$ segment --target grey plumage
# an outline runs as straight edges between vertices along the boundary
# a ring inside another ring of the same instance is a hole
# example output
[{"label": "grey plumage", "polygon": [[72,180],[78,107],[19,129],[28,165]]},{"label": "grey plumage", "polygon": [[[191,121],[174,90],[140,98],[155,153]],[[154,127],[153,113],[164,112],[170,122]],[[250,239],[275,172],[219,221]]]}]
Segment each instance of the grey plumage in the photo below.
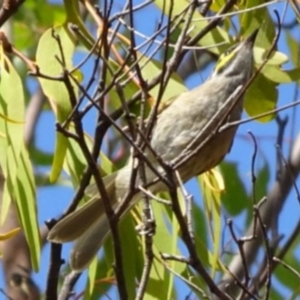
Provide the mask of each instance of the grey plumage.
[{"label": "grey plumage", "polygon": [[[152,133],[151,146],[165,161],[171,162],[179,156],[193,140],[231,95],[235,92],[237,88],[246,84],[251,75],[253,64],[253,46],[257,31],[252,34],[229,54],[221,57],[211,77],[199,87],[181,94],[166,108],[159,115]],[[109,226],[102,202],[96,194],[89,202],[57,223],[49,233],[48,239],[54,242],[61,243],[77,239],[71,255],[71,267],[75,270],[79,271],[84,269],[95,255],[109,232]],[[217,134],[194,156],[178,169],[181,177],[184,182],[216,166],[224,157],[230,149],[237,127],[233,127],[228,130]],[[126,193],[129,184],[131,171],[131,164],[129,163],[122,169],[104,179],[108,194],[114,208]],[[240,119],[243,103],[243,97],[240,97],[239,101],[224,122],[236,121]],[[224,117],[220,114],[213,123],[196,141],[193,150],[214,130],[216,125]],[[145,150],[148,158],[158,171],[162,172],[161,168],[150,151]],[[156,192],[166,190],[161,182],[150,188],[152,192]],[[147,181],[150,182],[157,177],[150,169],[146,168]],[[131,202],[131,207],[140,198],[137,194]]]}]

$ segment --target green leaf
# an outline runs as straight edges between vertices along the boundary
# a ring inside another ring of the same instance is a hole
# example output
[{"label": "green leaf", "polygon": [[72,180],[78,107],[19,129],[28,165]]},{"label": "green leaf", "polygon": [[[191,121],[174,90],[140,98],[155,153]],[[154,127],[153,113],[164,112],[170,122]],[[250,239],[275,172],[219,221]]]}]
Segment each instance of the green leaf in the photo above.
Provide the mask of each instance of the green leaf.
[{"label": "green leaf", "polygon": [[128,216],[129,217],[123,219],[119,227],[119,233],[121,238],[122,246],[122,253],[123,259],[127,290],[129,299],[134,299],[136,292],[136,279],[139,274],[139,269],[137,265],[142,261],[142,253],[140,247],[140,241],[138,237],[137,233],[135,229],[135,224],[132,217]]},{"label": "green leaf", "polygon": [[[149,60],[146,56],[140,56],[139,59],[141,65],[143,66],[142,71],[143,78],[147,81],[151,81],[155,75],[160,73],[162,69],[162,63],[153,59]],[[173,74],[168,82],[168,86],[165,90],[162,102],[166,101],[172,97],[176,96],[187,90],[182,81],[177,74]],[[128,76],[126,76],[127,83],[126,88],[122,90],[124,95],[125,100],[130,98],[141,89],[133,80],[129,80]],[[109,92],[110,105],[111,103],[115,109],[121,107],[121,101],[117,92],[115,88],[111,88]],[[148,113],[153,105],[157,98],[160,87],[157,84],[154,88],[149,91],[152,97],[149,100],[146,108]],[[135,105],[130,107],[130,111],[137,115],[140,113],[140,102]],[[111,70],[116,73],[119,67],[115,62],[110,60],[109,62]],[[110,82],[113,78],[109,72],[107,75],[107,82]]]},{"label": "green leaf", "polygon": [[284,83],[299,82],[300,80],[300,67],[295,68],[290,70],[282,70],[280,67],[267,65],[261,70],[261,74],[263,74],[268,80],[273,82],[276,83]]},{"label": "green leaf", "polygon": [[223,162],[220,166],[223,176],[225,183],[225,191],[222,195],[222,203],[228,212],[231,216],[235,216],[241,213],[244,209],[250,205],[245,187],[238,173],[237,164],[229,162]]},{"label": "green leaf", "polygon": [[31,164],[28,155],[27,151],[23,145],[21,153],[19,157],[18,165],[17,184],[14,186],[15,190],[16,200],[20,222],[24,232],[30,251],[31,260],[34,271],[38,271],[39,267],[41,248],[41,243],[38,223],[37,216],[36,197],[35,192],[35,186],[33,172]]},{"label": "green leaf", "polygon": [[194,227],[195,234],[203,246],[207,248],[208,246],[208,237],[207,235],[209,231],[208,232],[207,224],[205,218],[204,212],[203,211],[197,204],[193,202],[192,211],[192,215]]},{"label": "green leaf", "polygon": [[273,21],[270,15],[270,13],[266,7],[260,7],[258,10],[256,7],[261,5],[261,0],[250,0],[242,2],[239,6],[239,9],[248,9],[248,11],[242,14],[239,14],[240,24],[241,28],[241,32],[246,35],[252,32],[259,27],[259,33],[256,39],[255,45],[264,49],[268,49],[271,45],[275,34],[275,29]]},{"label": "green leaf", "polygon": [[[122,91],[124,99],[128,99],[132,97],[139,89],[137,85],[133,80],[129,78],[128,74],[126,75],[125,75],[123,81],[127,80],[126,87],[127,88],[122,89]],[[115,87],[113,86],[109,89],[108,93],[109,97],[109,104],[115,109],[122,107],[122,103]],[[107,72],[106,77],[106,81],[108,86],[113,80],[115,80],[112,75],[119,72],[120,65],[114,61],[110,59],[108,62],[111,72]],[[139,112],[139,105],[137,111]]]},{"label": "green leaf", "polygon": [[[282,290],[281,292],[279,292],[277,287],[273,284],[271,289],[270,290],[269,299],[276,300],[281,300],[286,298],[286,295],[282,294]],[[291,300],[290,298],[289,300]]]},{"label": "green leaf", "polygon": [[[190,298],[201,299],[209,299],[209,297],[204,298],[203,295],[203,293],[204,291],[205,294],[207,287],[207,285],[202,278],[202,277],[197,274],[193,271],[191,267],[186,267],[182,273],[180,274],[183,279],[184,277],[184,281],[191,290],[192,291],[198,296],[197,298],[190,296]],[[199,291],[202,290],[203,292],[202,292]],[[178,298],[173,298],[176,299]]]},{"label": "green leaf", "polygon": [[[4,137],[0,137],[0,160],[1,170],[5,179],[3,190],[3,198],[1,210],[1,223],[5,220],[10,204],[11,198],[15,193],[14,188],[16,183],[18,170],[18,162],[23,144],[24,121],[24,95],[22,82],[18,74],[9,60],[5,55],[1,46],[0,52],[1,58],[1,63],[0,102],[0,114],[6,116],[6,118],[0,118],[0,132],[6,136]],[[10,120],[13,120],[17,122],[11,122]]]},{"label": "green leaf", "polygon": [[[278,96],[278,92],[276,86],[276,84],[265,78],[262,74],[258,74],[254,81],[250,86],[246,93],[244,103],[244,107],[247,113],[251,117],[253,117],[263,113],[265,113],[276,108],[276,105]],[[258,121],[263,122],[267,122],[271,120],[275,117],[275,113],[259,118]]]},{"label": "green leaf", "polygon": [[[64,168],[66,172],[70,175],[74,186],[77,187],[80,182],[83,173],[87,165],[87,161],[80,147],[77,142],[72,139],[68,139],[68,149],[66,159],[64,164]],[[114,165],[110,159],[101,151],[100,154],[100,164],[99,168],[102,176],[108,175],[114,172],[116,169]],[[93,139],[87,134],[85,134],[85,141],[91,152],[93,144]],[[73,126],[70,126],[69,130],[74,133],[74,129]]]},{"label": "green leaf", "polygon": [[[52,36],[54,35],[59,38],[66,66],[64,66],[70,70],[72,67],[72,58],[75,46],[67,30],[63,26],[47,30],[40,39],[36,55],[37,64],[41,73],[46,75],[55,77],[59,76],[63,73],[63,69],[56,57],[60,58],[62,60],[58,41]],[[58,121],[62,124],[68,117],[71,111],[70,94],[63,81],[47,79],[39,77],[39,78],[43,91],[48,98],[56,115]],[[56,143],[54,156],[50,178],[50,182],[55,182],[60,174],[66,153],[68,143],[66,137],[61,133],[57,131],[56,138]],[[73,89],[75,96],[77,93],[77,88],[73,85]]]},{"label": "green leaf", "polygon": [[299,42],[294,39],[290,32],[286,30],[285,32],[286,42],[286,43],[289,48],[290,54],[290,58],[294,66],[297,67],[299,66]]},{"label": "green leaf", "polygon": [[96,255],[93,260],[89,266],[88,271],[88,276],[86,286],[84,299],[89,300],[87,299],[91,299],[94,292],[97,272],[97,269],[98,259]]},{"label": "green leaf", "polygon": [[[123,264],[123,268],[126,284],[128,295],[128,299],[134,299],[136,291],[136,279],[139,278],[140,272],[140,268],[143,260],[140,245],[140,241],[135,229],[135,224],[133,221],[132,215],[128,215],[119,223],[119,233],[121,240],[122,250]],[[114,252],[112,246],[112,240],[110,236],[106,241],[104,245],[106,263],[111,269],[114,264]]]},{"label": "green leaf", "polygon": [[[161,299],[169,299],[170,294],[172,294],[173,290],[173,277],[160,261],[160,259],[154,259],[150,274],[149,279],[147,286],[147,291],[145,297],[148,300],[153,299],[157,299],[161,297]],[[155,257],[160,257],[160,253],[169,253],[176,254],[177,252],[176,241],[174,245],[173,235],[168,229],[165,218],[164,208],[162,204],[152,201],[151,204],[155,218],[156,226],[156,230],[155,234],[153,238],[154,245],[153,250]],[[177,226],[170,228],[177,234]],[[159,288],[162,284],[165,288],[160,290]],[[145,250],[145,246],[143,242],[143,253]],[[142,208],[143,203],[139,204]]]},{"label": "green leaf", "polygon": [[71,139],[69,141],[67,154],[66,157],[64,164],[64,169],[71,178],[74,187],[77,187],[79,184],[83,173],[86,168],[87,163],[82,151],[77,142]]},{"label": "green leaf", "polygon": [[36,148],[36,145],[31,145],[29,146],[33,164],[39,165],[42,166],[50,166],[53,160],[53,154],[48,153]]},{"label": "green leaf", "polygon": [[51,27],[55,24],[62,24],[66,19],[66,14],[63,5],[58,2],[56,3],[49,3],[49,1],[39,0],[26,0],[22,5],[22,9],[19,9],[14,15],[14,21],[12,22],[13,30],[13,43],[16,48],[26,54],[26,55],[33,56],[33,51],[36,47],[37,42],[40,36],[45,30],[47,28]]},{"label": "green leaf", "polygon": [[[288,56],[283,53],[277,51],[273,51],[269,58],[267,63],[266,66],[280,66],[288,62],[289,60]],[[253,53],[254,51],[254,59],[256,64],[259,65],[263,63],[265,58],[268,51],[268,49],[264,48],[254,47]]]},{"label": "green leaf", "polygon": [[[300,296],[299,281],[299,277],[297,276],[292,272],[283,266],[279,263],[279,264],[274,273],[274,274],[281,284],[288,288],[292,291],[296,292],[296,295]],[[289,255],[285,255],[284,259],[284,263],[290,266],[298,272],[300,267],[300,262],[294,254],[289,251]]]},{"label": "green leaf", "polygon": [[68,140],[62,133],[58,132],[56,134],[56,139],[55,150],[52,167],[49,179],[52,183],[56,182],[61,172],[65,157],[68,145]]},{"label": "green leaf", "polygon": [[11,139],[12,145],[17,157],[20,152],[23,142],[24,118],[25,107],[24,104],[24,94],[22,81],[14,67],[11,63],[9,59],[7,59],[5,55],[1,52],[1,73],[0,94],[3,101],[1,105],[3,113],[7,118],[5,121],[6,125],[6,132],[7,136]]},{"label": "green leaf", "polygon": [[[93,299],[97,300],[106,293],[115,281],[115,278],[108,275],[109,272],[111,272],[111,266],[108,266],[106,262],[105,258],[102,254],[102,257],[99,259],[96,257],[91,264],[93,266],[90,266],[86,286],[84,299],[88,300]],[[96,275],[94,272],[94,267],[95,261],[97,266]],[[92,268],[91,272],[90,268]]]},{"label": "green leaf", "polygon": [[95,41],[89,30],[86,28],[79,11],[79,2],[76,0],[64,0],[65,10],[67,14],[67,19],[68,23],[78,26],[78,30],[82,33],[78,37],[88,50],[91,50],[92,46],[95,42]]},{"label": "green leaf", "polygon": [[[175,72],[171,77],[166,88],[163,97],[163,101],[161,102],[164,102],[175,96],[177,96],[187,90],[186,87],[180,78]],[[153,59],[147,63],[144,67],[142,71],[144,79],[149,80],[153,79],[153,74],[158,74],[161,72],[162,68],[162,63]],[[155,100],[157,98],[160,87],[161,86],[157,85],[151,90],[151,94]],[[148,60],[146,59],[148,58],[145,57],[141,58],[141,62]]]},{"label": "green leaf", "polygon": [[[212,29],[199,41],[199,45],[205,47],[210,47],[208,50],[213,53],[219,55],[224,52],[229,45],[221,45],[217,47],[212,47],[214,45],[221,43],[232,41],[232,39],[229,34],[227,30],[221,27],[217,26]],[[197,34],[202,30],[208,26],[209,20],[197,13],[196,11],[193,18],[193,21],[191,25],[191,29],[188,34],[192,37]],[[172,12],[172,16],[181,14],[183,10],[188,4],[185,0],[181,0],[177,1],[172,2],[173,9]],[[154,4],[166,13],[169,11],[169,5],[171,5],[171,2],[166,1],[162,0],[157,0]],[[183,22],[178,26],[182,29]]]},{"label": "green leaf", "polygon": [[213,253],[210,259],[211,275],[214,278],[216,270],[220,267],[218,266],[220,250],[221,242],[221,220],[221,192],[218,188],[218,183],[213,173],[208,172],[198,176],[198,181],[201,187],[204,202],[206,219],[208,223],[209,228],[213,245]]}]

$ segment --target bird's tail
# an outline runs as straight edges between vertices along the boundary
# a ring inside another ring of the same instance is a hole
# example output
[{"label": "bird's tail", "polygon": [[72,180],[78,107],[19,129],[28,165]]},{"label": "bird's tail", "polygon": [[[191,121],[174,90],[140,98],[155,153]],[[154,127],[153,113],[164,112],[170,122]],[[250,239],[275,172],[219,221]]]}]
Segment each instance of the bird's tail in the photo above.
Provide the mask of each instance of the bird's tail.
[{"label": "bird's tail", "polygon": [[[109,222],[106,215],[103,203],[99,197],[98,190],[95,185],[91,185],[87,190],[87,194],[91,195],[92,199],[88,202],[80,207],[75,211],[68,215],[56,224],[50,231],[48,235],[48,240],[57,243],[62,243],[76,240],[75,244],[72,250],[70,261],[71,268],[76,271],[81,271],[87,267],[90,262],[97,253],[99,249],[108,235],[110,230]],[[115,180],[118,173],[116,172],[107,176],[103,179],[105,187],[113,208],[116,208],[118,203],[116,193]],[[135,195],[126,211],[128,211],[136,203],[136,199],[140,196]]]},{"label": "bird's tail", "polygon": [[[97,253],[100,248],[104,242],[110,231],[110,225],[104,210],[103,203],[98,200],[98,202],[101,202],[101,214],[98,213],[93,223],[76,241],[74,246],[72,250],[70,261],[71,268],[76,271],[81,271],[86,268]],[[118,204],[117,197],[115,190],[115,185],[112,187],[110,182],[105,182],[108,194],[110,198],[113,208],[116,208],[117,204]],[[135,194],[123,215],[124,216],[131,208],[137,201],[140,197],[140,193]]]},{"label": "bird's tail", "polygon": [[73,271],[81,271],[85,269],[89,265],[90,261],[94,258],[104,241],[108,234],[110,230],[109,222],[106,215],[102,214],[83,235],[78,238],[71,252],[70,265]]}]

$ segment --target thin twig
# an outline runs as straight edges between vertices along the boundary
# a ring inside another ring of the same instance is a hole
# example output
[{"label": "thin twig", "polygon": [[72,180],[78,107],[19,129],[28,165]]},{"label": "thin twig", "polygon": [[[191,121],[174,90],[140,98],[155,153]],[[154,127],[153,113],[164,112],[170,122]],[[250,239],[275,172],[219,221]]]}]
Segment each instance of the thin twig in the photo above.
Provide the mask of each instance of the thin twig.
[{"label": "thin twig", "polygon": [[267,257],[267,263],[266,270],[267,268],[266,287],[266,291],[265,298],[263,299],[267,300],[269,299],[269,295],[271,287],[271,279],[272,273],[271,271],[273,252],[270,247],[269,243],[269,239],[267,233],[266,226],[263,222],[261,215],[257,206],[254,207],[254,208],[256,212],[260,226],[260,228],[262,233],[263,239],[265,246]]},{"label": "thin twig", "polygon": [[278,115],[277,114],[276,119],[275,118],[278,128],[277,139],[276,143],[278,150],[277,148],[276,155],[276,170],[277,168],[276,175],[276,179],[279,180],[279,179],[282,174],[282,162],[280,153],[279,152],[281,148],[282,150],[283,140],[284,134],[286,126],[288,121],[288,117],[282,118]]},{"label": "thin twig", "polygon": [[59,295],[58,300],[64,300],[69,299],[72,293],[71,291],[72,291],[74,287],[81,275],[82,274],[77,272],[71,271],[65,278],[63,284],[60,290],[60,294]]},{"label": "thin twig", "polygon": [[140,185],[139,184],[138,189],[141,191],[149,197],[156,201],[165,205],[169,205],[170,207],[171,203],[169,200],[163,199],[159,197],[158,197],[152,193],[150,192],[152,191],[147,190]]},{"label": "thin twig", "polygon": [[182,180],[178,171],[176,169],[175,171],[176,179],[178,183],[179,188],[182,194],[186,204],[186,210],[187,224],[190,236],[192,238],[193,242],[194,244],[195,242],[195,236],[193,228],[192,215],[192,208],[193,196],[187,192],[184,186],[184,184]]},{"label": "thin twig", "polygon": [[288,173],[290,176],[290,178],[296,193],[298,202],[300,205],[300,192],[296,182],[296,178],[291,167],[289,163],[284,157],[282,152],[278,147],[278,152],[280,156],[281,161],[283,162],[283,166],[284,166],[287,171],[288,169]]},{"label": "thin twig", "polygon": [[[203,279],[205,281],[211,292],[223,300],[233,299],[219,289],[211,277],[207,272],[198,257],[195,245],[189,233],[189,231],[183,215],[182,214],[176,191],[176,187],[175,183],[173,188],[169,188],[169,191],[173,206],[173,211],[179,224],[181,231],[183,240],[189,252],[190,258],[190,264],[198,273]],[[173,171],[171,168],[167,174],[169,180],[174,182]]]},{"label": "thin twig", "polygon": [[[164,266],[169,272],[173,274],[183,282],[187,284],[187,286],[191,287],[192,289],[197,291],[201,295],[201,299],[210,299],[210,298],[200,287],[195,284],[192,283],[192,281],[187,279],[183,276],[174,271],[173,269],[169,267],[167,263],[163,262],[162,262]],[[191,299],[189,298],[184,298],[187,299]]]},{"label": "thin twig", "polygon": [[227,271],[234,280],[237,285],[241,288],[244,293],[251,297],[251,299],[258,300],[259,300],[254,294],[249,291],[247,287],[245,287],[243,283],[239,280],[241,279],[239,278],[232,272],[231,272],[229,268],[225,266],[225,267]]},{"label": "thin twig", "polygon": [[[243,266],[245,282],[243,285],[245,288],[247,290],[250,279],[249,270],[243,247],[245,240],[243,239],[237,239],[236,235],[233,228],[233,223],[231,219],[227,220],[227,222],[231,235],[234,241],[237,245],[239,250],[239,254],[240,254]],[[243,292],[241,297],[240,298],[241,300],[244,293],[245,293],[243,288]]]}]

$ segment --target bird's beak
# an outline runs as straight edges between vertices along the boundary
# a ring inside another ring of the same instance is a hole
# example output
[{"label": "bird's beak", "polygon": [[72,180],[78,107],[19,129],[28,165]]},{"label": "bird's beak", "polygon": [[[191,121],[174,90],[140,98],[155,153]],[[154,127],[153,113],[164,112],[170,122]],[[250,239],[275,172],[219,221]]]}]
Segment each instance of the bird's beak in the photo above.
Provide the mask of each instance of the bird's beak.
[{"label": "bird's beak", "polygon": [[259,29],[257,29],[253,31],[244,41],[244,43],[249,43],[254,44],[256,38],[259,31]]}]

